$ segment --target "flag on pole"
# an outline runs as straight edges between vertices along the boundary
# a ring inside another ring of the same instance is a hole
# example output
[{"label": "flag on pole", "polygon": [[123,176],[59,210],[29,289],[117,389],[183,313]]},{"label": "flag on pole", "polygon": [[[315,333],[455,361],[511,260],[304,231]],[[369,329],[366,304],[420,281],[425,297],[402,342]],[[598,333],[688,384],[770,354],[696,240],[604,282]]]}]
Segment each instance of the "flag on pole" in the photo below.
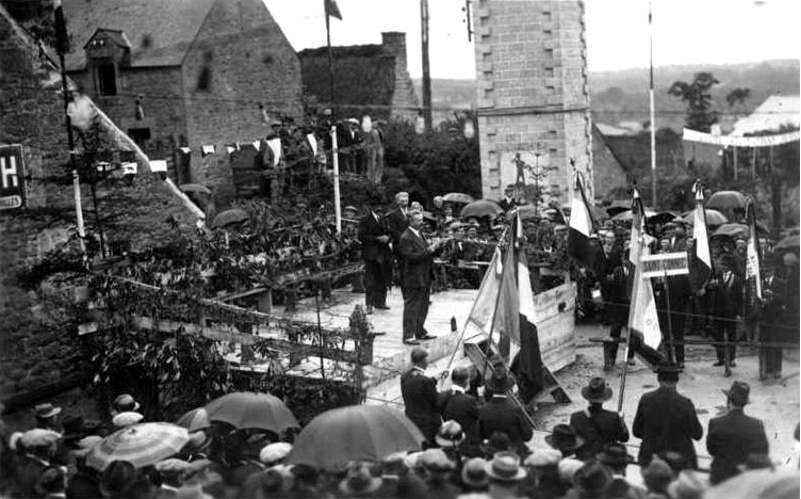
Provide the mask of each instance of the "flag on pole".
[{"label": "flag on pole", "polygon": [[534,297],[532,292],[529,272],[525,254],[520,247],[522,232],[522,224],[517,214],[513,223],[513,229],[506,253],[494,327],[502,337],[506,337],[520,345],[520,349],[511,369],[517,377],[522,399],[527,402],[543,388],[543,366],[538,338],[534,305]]},{"label": "flag on pole", "polygon": [[757,233],[755,209],[755,203],[750,199],[747,209],[747,224],[749,228],[749,236],[747,244],[746,277],[749,281],[754,278],[755,296],[760,299],[763,299],[761,272],[761,252]]},{"label": "flag on pole", "polygon": [[[629,333],[642,335],[643,343],[654,350],[658,348],[662,337],[657,313],[651,280],[642,276],[642,264],[641,259],[636,263],[635,270],[632,297],[629,318]],[[640,258],[650,254],[647,241],[651,237],[644,233],[638,242]]]},{"label": "flag on pole", "polygon": [[324,0],[325,8],[325,12],[327,16],[336,18],[342,21],[342,15],[335,0]]},{"label": "flag on pole", "polygon": [[644,233],[644,226],[645,218],[644,207],[639,193],[636,187],[633,187],[632,208],[632,219],[629,249],[629,260],[635,266],[639,264],[640,254],[640,246],[641,237]]},{"label": "flag on pole", "polygon": [[712,263],[710,253],[704,206],[703,185],[697,181],[693,188],[695,192],[695,204],[693,234],[695,253],[694,264],[692,269],[695,282],[704,283],[708,280],[712,273]]},{"label": "flag on pole", "polygon": [[495,309],[498,294],[500,290],[500,282],[503,270],[502,256],[500,249],[496,247],[495,251],[478,291],[470,314],[467,321],[467,326],[473,325],[485,334],[489,334],[494,319]]},{"label": "flag on pole", "polygon": [[576,189],[574,190],[569,221],[568,244],[568,255],[585,267],[594,270],[597,251],[596,246],[592,244],[591,236],[593,232],[593,222],[580,177],[576,172]]}]

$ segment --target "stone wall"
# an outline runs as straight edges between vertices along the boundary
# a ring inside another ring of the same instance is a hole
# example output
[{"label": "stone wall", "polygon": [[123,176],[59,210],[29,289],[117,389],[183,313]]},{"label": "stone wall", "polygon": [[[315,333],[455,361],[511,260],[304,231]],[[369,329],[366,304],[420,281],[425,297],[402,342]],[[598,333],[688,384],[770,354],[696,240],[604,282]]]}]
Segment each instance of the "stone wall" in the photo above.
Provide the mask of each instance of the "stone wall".
[{"label": "stone wall", "polygon": [[415,109],[419,104],[408,69],[406,39],[405,33],[399,32],[382,32],[382,43],[385,49],[395,55],[394,78],[394,83],[391,102],[390,119],[413,122],[418,115]]},{"label": "stone wall", "polygon": [[[269,125],[263,121],[259,103],[275,118],[278,112],[299,120],[302,115],[301,94],[302,90],[300,64],[296,53],[261,0],[234,1],[218,0],[213,6],[184,61],[182,71],[188,128],[189,146],[195,151],[203,145],[215,145],[237,142],[249,142],[263,138],[269,131]],[[210,71],[209,90],[198,90],[198,81],[204,69]]]},{"label": "stone wall", "polygon": [[[150,129],[151,139],[140,144],[152,159],[165,159],[176,147],[187,143],[187,130],[185,116],[185,103],[182,98],[182,73],[179,67],[156,67],[154,68],[121,68],[118,74],[118,95],[112,96],[99,95],[96,91],[92,73],[88,70],[72,72],[69,75],[76,83],[81,91],[89,95],[98,106],[125,132],[130,134],[131,130],[142,129]],[[136,118],[136,103],[139,100],[145,115],[141,120]]]},{"label": "stone wall", "polygon": [[[20,273],[40,261],[51,251],[78,252],[74,193],[68,167],[67,136],[64,126],[64,106],[60,78],[54,64],[40,54],[39,49],[0,6],[0,144],[23,144],[27,168],[28,204],[21,209],[0,211],[0,360],[0,396],[2,400],[67,379],[80,370],[83,364],[77,332],[69,329],[61,308],[43,300],[41,288],[27,289],[21,286]],[[129,186],[117,173],[97,183],[98,204],[106,241],[125,241],[135,250],[151,245],[170,243],[182,235],[191,238],[194,234],[194,217],[154,174],[139,175]],[[84,180],[81,184],[83,211],[90,239],[97,234],[90,187]]]},{"label": "stone wall", "polygon": [[544,167],[555,167],[545,181],[560,202],[568,202],[573,188],[571,159],[575,160],[577,170],[586,175],[588,195],[592,196],[591,139],[588,91],[586,73],[586,44],[584,36],[584,3],[577,0],[557,1],[479,0],[474,13],[476,41],[477,90],[483,197],[496,199],[501,197],[505,186],[515,182],[517,172],[513,160],[518,152],[524,161]]}]

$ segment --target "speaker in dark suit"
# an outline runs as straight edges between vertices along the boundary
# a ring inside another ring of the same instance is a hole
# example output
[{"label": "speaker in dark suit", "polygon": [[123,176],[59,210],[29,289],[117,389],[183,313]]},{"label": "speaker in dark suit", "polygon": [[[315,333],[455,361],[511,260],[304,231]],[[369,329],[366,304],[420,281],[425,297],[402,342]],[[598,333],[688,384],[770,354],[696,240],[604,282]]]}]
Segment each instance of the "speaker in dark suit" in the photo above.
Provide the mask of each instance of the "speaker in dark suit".
[{"label": "speaker in dark suit", "polygon": [[697,457],[692,440],[700,440],[703,434],[703,429],[699,421],[694,405],[690,399],[679,394],[676,389],[680,371],[677,365],[665,363],[657,366],[656,371],[660,387],[643,395],[640,400],[632,427],[633,436],[642,439],[638,460],[642,466],[648,466],[653,455],[665,451],[676,451],[685,458],[690,468],[697,468]]},{"label": "speaker in dark suit", "polygon": [[739,465],[745,464],[751,454],[767,455],[769,451],[769,445],[762,421],[744,414],[744,407],[749,401],[750,387],[746,382],[735,381],[729,390],[722,390],[727,396],[729,412],[725,415],[710,420],[707,441],[707,449],[712,457],[710,481],[713,485],[721,482],[739,473]]},{"label": "speaker in dark suit", "polygon": [[412,368],[401,376],[401,390],[404,403],[406,416],[417,425],[430,444],[434,444],[434,439],[441,423],[440,415],[437,405],[438,394],[435,380],[425,375],[425,370],[427,363],[428,352],[420,348],[414,348],[411,353]]},{"label": "speaker in dark suit", "polygon": [[422,339],[431,339],[423,327],[428,313],[430,290],[433,274],[433,252],[438,248],[438,243],[429,245],[421,231],[424,216],[419,212],[413,212],[409,218],[410,225],[403,233],[399,241],[398,250],[401,255],[404,303],[403,322],[403,342],[413,344]]},{"label": "speaker in dark suit", "polygon": [[387,289],[392,285],[392,257],[390,247],[391,236],[385,223],[373,209],[359,221],[358,238],[362,245],[362,255],[365,265],[366,304],[368,313],[372,312],[373,308],[386,309],[386,301]]}]

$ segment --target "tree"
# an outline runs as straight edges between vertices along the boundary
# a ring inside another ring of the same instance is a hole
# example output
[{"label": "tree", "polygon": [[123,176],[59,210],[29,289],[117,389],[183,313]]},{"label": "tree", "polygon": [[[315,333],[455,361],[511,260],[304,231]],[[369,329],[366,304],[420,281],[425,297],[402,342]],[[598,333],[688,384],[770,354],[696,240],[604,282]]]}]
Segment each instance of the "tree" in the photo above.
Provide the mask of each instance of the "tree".
[{"label": "tree", "polygon": [[733,106],[738,103],[743,105],[746,99],[750,98],[751,94],[751,90],[747,88],[735,88],[726,96],[726,100],[730,107],[734,107]]},{"label": "tree", "polygon": [[669,95],[680,98],[687,106],[687,116],[685,121],[688,128],[703,132],[709,132],[712,125],[718,122],[718,113],[713,110],[712,97],[710,91],[713,86],[720,83],[711,73],[705,72],[695,73],[694,80],[690,83],[679,81],[675,81],[668,90]]}]

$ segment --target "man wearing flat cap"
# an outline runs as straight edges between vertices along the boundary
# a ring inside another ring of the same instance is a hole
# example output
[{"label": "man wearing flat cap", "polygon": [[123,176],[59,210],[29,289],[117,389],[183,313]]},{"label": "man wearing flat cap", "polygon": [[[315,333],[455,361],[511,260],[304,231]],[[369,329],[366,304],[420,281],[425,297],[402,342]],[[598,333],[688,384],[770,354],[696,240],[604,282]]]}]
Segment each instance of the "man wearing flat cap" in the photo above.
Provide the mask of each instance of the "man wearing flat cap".
[{"label": "man wearing flat cap", "polygon": [[632,426],[632,432],[634,436],[642,439],[638,460],[641,466],[647,466],[653,455],[665,451],[674,451],[684,456],[690,468],[697,468],[697,459],[693,440],[700,440],[703,434],[703,429],[699,421],[693,402],[676,391],[680,370],[675,363],[664,362],[656,367],[657,379],[660,386],[655,390],[646,393],[641,397]]},{"label": "man wearing flat cap", "polygon": [[727,398],[728,413],[710,420],[707,441],[707,449],[712,457],[710,480],[713,485],[721,482],[739,473],[738,466],[746,463],[750,454],[768,454],[769,446],[762,421],[745,415],[744,406],[749,403],[750,386],[746,383],[741,381],[734,381],[729,390],[722,390]]},{"label": "man wearing flat cap", "polygon": [[405,415],[416,424],[430,444],[434,444],[436,435],[441,423],[440,415],[437,404],[438,395],[435,380],[425,374],[427,363],[428,351],[416,346],[411,353],[412,368],[401,376],[401,390],[405,406]]}]

